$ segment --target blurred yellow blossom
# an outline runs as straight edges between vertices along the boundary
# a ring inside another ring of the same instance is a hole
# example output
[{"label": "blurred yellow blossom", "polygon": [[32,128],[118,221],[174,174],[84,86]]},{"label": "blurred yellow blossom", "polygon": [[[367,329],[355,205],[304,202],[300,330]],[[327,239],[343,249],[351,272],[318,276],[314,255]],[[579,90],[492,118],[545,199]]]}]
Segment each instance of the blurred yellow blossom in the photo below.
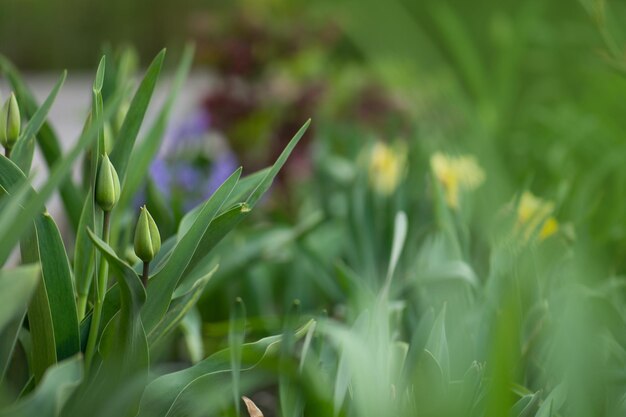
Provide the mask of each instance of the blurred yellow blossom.
[{"label": "blurred yellow blossom", "polygon": [[519,227],[524,229],[524,237],[529,238],[534,231],[539,230],[538,236],[540,240],[544,240],[554,234],[559,230],[559,223],[553,215],[554,209],[554,202],[547,201],[535,196],[531,192],[525,191],[520,198],[517,210],[517,222]]},{"label": "blurred yellow blossom", "polygon": [[399,144],[394,147],[392,147],[382,142],[377,142],[373,147],[370,154],[369,163],[369,175],[371,186],[378,192],[385,195],[389,195],[395,191],[406,171],[406,147]]},{"label": "blurred yellow blossom", "polygon": [[473,190],[480,186],[485,180],[485,174],[484,172],[474,157],[469,155],[464,155],[456,157],[448,156],[438,152],[431,156],[430,162],[431,168],[435,176],[443,187],[446,200],[449,206],[456,209],[459,204],[459,195],[461,190]]}]

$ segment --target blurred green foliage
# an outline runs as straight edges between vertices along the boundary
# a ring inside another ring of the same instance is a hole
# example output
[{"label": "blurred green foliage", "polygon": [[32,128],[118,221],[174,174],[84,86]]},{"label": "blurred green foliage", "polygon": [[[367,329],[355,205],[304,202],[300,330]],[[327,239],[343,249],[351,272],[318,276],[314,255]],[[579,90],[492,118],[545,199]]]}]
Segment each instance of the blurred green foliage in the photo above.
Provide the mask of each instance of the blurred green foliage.
[{"label": "blurred green foliage", "polygon": [[[216,129],[223,133],[247,168],[274,167],[241,177],[237,170],[207,202],[177,217],[157,190],[148,205],[160,227],[169,222],[147,293],[137,286],[139,264],[125,254],[134,220],[118,211],[109,247],[84,228],[101,220],[87,215],[73,223],[86,244],[94,243],[110,265],[119,284],[107,291],[101,360],[131,364],[121,378],[114,371],[82,377],[80,356],[71,358],[46,339],[29,339],[42,333],[39,321],[23,322],[25,305],[7,300],[1,330],[14,335],[0,358],[9,378],[0,403],[23,414],[42,404],[55,416],[55,380],[69,386],[63,413],[97,410],[102,415],[240,415],[239,394],[251,394],[265,415],[300,416],[623,416],[626,412],[625,188],[626,184],[623,101],[626,96],[624,5],[617,0],[547,1],[466,1],[354,0],[303,2],[253,0],[215,5],[191,2],[165,6],[111,2],[111,11],[129,10],[112,40],[140,42],[142,55],[160,43],[174,41],[188,29],[183,23],[147,41],[159,14],[179,24],[192,15],[198,46],[197,63],[207,65],[219,78],[205,104]],[[25,199],[31,217],[59,183],[67,212],[81,211],[91,213],[88,180],[82,186],[60,180],[78,154],[55,155],[44,113],[23,93],[18,98],[38,127],[37,141],[57,173],[34,197],[29,187],[11,188],[21,170],[3,157],[0,230],[14,231],[26,222],[11,220]],[[161,140],[169,108],[162,108],[159,122],[134,146],[140,117],[115,128],[114,165],[129,167],[121,204],[128,209]],[[45,305],[46,295],[32,289],[40,270],[23,266],[0,273],[0,284],[34,305]],[[119,105],[117,82],[134,77],[123,65],[128,52],[115,56],[101,94],[105,112],[97,113],[99,88],[94,87],[96,117],[110,118]],[[305,114],[313,117],[310,131],[294,151],[290,138]],[[63,328],[83,352],[89,325],[87,315],[78,330]],[[41,315],[43,328],[68,321],[53,312]],[[0,61],[15,90],[21,85],[7,61]],[[20,234],[10,233],[12,242],[0,244],[4,261]],[[79,246],[72,270],[87,273]],[[40,215],[37,230],[52,231],[50,217]],[[57,272],[65,284],[77,278],[61,267]],[[82,40],[101,43],[106,29]],[[47,251],[60,254],[64,244],[56,240]],[[52,264],[40,261],[44,281]],[[57,35],[73,42],[77,32]],[[10,277],[28,277],[18,287]],[[76,149],[87,146],[88,130]],[[141,99],[130,114],[142,113]],[[20,158],[33,155],[25,145]]]}]

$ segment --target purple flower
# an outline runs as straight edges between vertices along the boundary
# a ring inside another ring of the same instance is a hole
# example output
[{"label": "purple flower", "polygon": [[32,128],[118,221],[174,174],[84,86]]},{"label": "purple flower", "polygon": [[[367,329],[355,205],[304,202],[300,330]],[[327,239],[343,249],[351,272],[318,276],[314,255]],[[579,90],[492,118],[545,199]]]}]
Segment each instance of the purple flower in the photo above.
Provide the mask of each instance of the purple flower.
[{"label": "purple flower", "polygon": [[238,168],[238,162],[235,156],[231,151],[223,154],[220,158],[215,161],[211,175],[208,180],[208,186],[204,197],[207,198],[218,189],[221,184]]},{"label": "purple flower", "polygon": [[169,155],[176,152],[182,148],[184,148],[191,142],[198,142],[208,132],[211,126],[209,114],[205,111],[200,109],[193,113],[190,117],[184,120],[181,124],[174,127],[167,135],[164,140],[164,143],[161,149],[161,154]]},{"label": "purple flower", "polygon": [[161,158],[157,157],[153,161],[150,168],[150,175],[152,180],[157,187],[160,192],[167,197],[169,197],[170,185],[170,173],[167,165],[165,160]]},{"label": "purple flower", "polygon": [[218,132],[211,130],[209,115],[204,111],[197,111],[182,123],[171,130],[166,137],[160,153],[151,166],[150,172],[152,180],[164,197],[174,204],[182,204],[183,209],[188,210],[207,199],[238,166],[237,158],[230,149],[226,140]]}]

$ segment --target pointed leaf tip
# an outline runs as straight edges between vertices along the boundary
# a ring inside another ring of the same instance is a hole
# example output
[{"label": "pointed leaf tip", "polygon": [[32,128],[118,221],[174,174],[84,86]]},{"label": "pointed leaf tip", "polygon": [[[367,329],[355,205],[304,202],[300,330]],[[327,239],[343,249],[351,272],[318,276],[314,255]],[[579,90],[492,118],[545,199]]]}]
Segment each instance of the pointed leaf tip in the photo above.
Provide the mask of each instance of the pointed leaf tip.
[{"label": "pointed leaf tip", "polygon": [[261,411],[252,400],[247,397],[243,396],[242,399],[244,402],[247,408],[250,417],[264,417],[262,412]]}]

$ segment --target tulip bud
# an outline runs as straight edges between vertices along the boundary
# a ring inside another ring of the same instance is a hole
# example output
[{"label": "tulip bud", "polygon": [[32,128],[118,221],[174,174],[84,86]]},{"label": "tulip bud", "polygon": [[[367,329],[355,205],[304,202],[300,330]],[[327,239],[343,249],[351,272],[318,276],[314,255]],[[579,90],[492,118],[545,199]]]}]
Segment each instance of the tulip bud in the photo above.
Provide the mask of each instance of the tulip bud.
[{"label": "tulip bud", "polygon": [[141,211],[136,228],[134,242],[134,249],[137,256],[144,262],[150,262],[156,255],[160,249],[161,245],[161,240],[158,228],[154,220],[144,205],[141,209]]},{"label": "tulip bud", "polygon": [[21,121],[19,107],[14,94],[11,94],[0,110],[0,142],[6,149],[12,149],[19,137]]},{"label": "tulip bud", "polygon": [[95,189],[95,198],[96,202],[101,209],[106,212],[111,211],[118,201],[120,196],[120,184],[118,175],[113,165],[110,161],[107,154],[105,153],[101,160],[97,175]]}]

